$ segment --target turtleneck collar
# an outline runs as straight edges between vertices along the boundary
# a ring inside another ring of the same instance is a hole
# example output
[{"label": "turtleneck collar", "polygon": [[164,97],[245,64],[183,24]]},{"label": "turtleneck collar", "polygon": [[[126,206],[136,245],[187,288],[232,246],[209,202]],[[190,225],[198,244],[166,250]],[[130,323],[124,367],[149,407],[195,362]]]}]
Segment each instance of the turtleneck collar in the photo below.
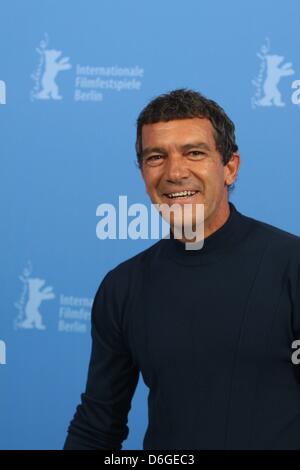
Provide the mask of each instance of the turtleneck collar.
[{"label": "turtleneck collar", "polygon": [[210,235],[204,239],[203,247],[201,249],[193,250],[186,250],[184,243],[177,239],[171,237],[163,239],[164,245],[164,253],[170,258],[187,265],[206,264],[216,261],[224,254],[234,248],[247,232],[249,228],[249,219],[238,212],[233,203],[229,202],[230,210],[229,216],[225,223],[218,229]]}]

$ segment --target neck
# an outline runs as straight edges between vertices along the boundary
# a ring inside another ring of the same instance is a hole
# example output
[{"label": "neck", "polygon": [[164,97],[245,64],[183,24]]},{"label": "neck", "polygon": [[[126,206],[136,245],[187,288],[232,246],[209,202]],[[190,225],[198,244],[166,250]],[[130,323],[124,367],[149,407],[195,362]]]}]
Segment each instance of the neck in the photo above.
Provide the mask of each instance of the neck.
[{"label": "neck", "polygon": [[238,212],[233,204],[229,201],[230,215],[224,224],[208,236],[200,244],[199,249],[195,249],[191,248],[187,249],[185,244],[178,239],[173,238],[171,229],[168,236],[162,240],[163,253],[169,258],[186,265],[193,265],[208,264],[220,260],[222,256],[237,249],[239,244],[246,236],[252,226],[252,221]]},{"label": "neck", "polygon": [[[229,203],[227,198],[221,205],[210,214],[206,214],[206,208],[204,205],[204,218],[203,223],[200,224],[194,223],[192,227],[192,234],[199,234],[191,238],[184,237],[185,232],[183,228],[180,232],[180,236],[182,232],[182,235],[179,239],[178,234],[175,238],[184,243],[193,243],[199,241],[199,237],[202,229],[202,234],[201,238],[204,237],[204,239],[208,237],[215,232],[225,224],[228,219],[230,215],[230,208]],[[173,224],[170,228],[173,238],[174,238],[174,233],[178,233]]]}]

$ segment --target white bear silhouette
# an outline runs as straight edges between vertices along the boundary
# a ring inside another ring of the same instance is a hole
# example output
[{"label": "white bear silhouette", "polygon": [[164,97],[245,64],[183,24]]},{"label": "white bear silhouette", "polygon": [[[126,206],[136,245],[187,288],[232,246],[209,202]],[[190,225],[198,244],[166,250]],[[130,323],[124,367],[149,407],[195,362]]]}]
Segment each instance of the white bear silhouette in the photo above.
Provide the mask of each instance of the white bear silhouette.
[{"label": "white bear silhouette", "polygon": [[41,91],[36,94],[36,98],[43,99],[49,99],[50,97],[53,99],[58,100],[62,98],[59,94],[58,87],[55,81],[56,76],[60,71],[67,70],[71,68],[71,64],[69,62],[69,57],[65,57],[58,61],[58,57],[59,58],[63,52],[53,49],[44,51],[45,63],[45,70],[42,77],[41,82],[42,87]]},{"label": "white bear silhouette", "polygon": [[283,76],[287,76],[291,75],[295,73],[290,62],[285,64],[280,67],[279,66],[284,59],[284,56],[274,55],[265,55],[265,58],[267,66],[267,73],[266,78],[263,85],[263,89],[265,94],[257,103],[258,105],[265,106],[272,106],[273,104],[277,106],[284,106],[285,104],[282,100],[280,91],[277,86],[280,80]]},{"label": "white bear silhouette", "polygon": [[4,341],[2,340],[0,340],[0,364],[5,365],[6,363],[6,345]]},{"label": "white bear silhouette", "polygon": [[0,80],[0,104],[6,104],[6,86],[4,81],[2,80]]},{"label": "white bear silhouette", "polygon": [[25,307],[25,312],[26,318],[17,326],[24,328],[32,328],[34,327],[43,331],[45,328],[42,321],[42,317],[39,311],[40,304],[43,300],[52,299],[55,297],[51,286],[46,287],[41,290],[41,289],[45,283],[45,280],[37,278],[28,278],[27,282],[29,289],[28,299],[27,303]]}]

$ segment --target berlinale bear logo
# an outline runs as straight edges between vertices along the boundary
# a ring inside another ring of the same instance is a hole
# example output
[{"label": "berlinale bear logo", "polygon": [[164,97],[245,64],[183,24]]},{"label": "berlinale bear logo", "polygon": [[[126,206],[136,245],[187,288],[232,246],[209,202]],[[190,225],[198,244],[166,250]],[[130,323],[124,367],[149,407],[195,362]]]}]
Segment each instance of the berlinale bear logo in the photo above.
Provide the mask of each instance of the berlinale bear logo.
[{"label": "berlinale bear logo", "polygon": [[5,365],[6,363],[6,343],[2,340],[0,340],[0,365]]},{"label": "berlinale bear logo", "polygon": [[46,100],[50,99],[57,100],[61,100],[62,96],[60,95],[58,86],[56,82],[56,78],[59,72],[68,70],[72,67],[69,61],[69,57],[65,57],[61,58],[62,51],[47,48],[49,40],[47,35],[45,35],[45,40],[41,41],[39,47],[35,50],[40,54],[40,59],[37,67],[34,73],[31,77],[35,82],[35,86],[31,93],[31,98],[34,99]]},{"label": "berlinale bear logo", "polygon": [[23,270],[23,274],[19,277],[23,284],[22,292],[19,300],[14,306],[20,311],[17,318],[15,321],[15,328],[31,329],[34,328],[40,330],[46,329],[42,317],[40,310],[41,303],[46,300],[53,299],[55,295],[51,286],[45,286],[45,280],[33,277],[30,276],[32,270],[30,262],[28,267]]},{"label": "berlinale bear logo", "polygon": [[6,86],[4,81],[2,80],[0,80],[0,104],[6,104]]},{"label": "berlinale bear logo", "polygon": [[283,63],[284,59],[284,56],[275,54],[270,54],[270,42],[268,38],[266,38],[266,43],[261,47],[260,51],[257,55],[261,61],[259,73],[257,77],[252,82],[256,89],[255,95],[252,99],[252,107],[260,106],[264,107],[269,106],[275,106],[280,107],[285,106],[281,93],[278,87],[281,79],[295,73],[292,67],[292,62],[287,62]]},{"label": "berlinale bear logo", "polygon": [[276,55],[266,55],[267,73],[265,81],[263,87],[264,95],[258,104],[262,106],[270,106],[273,104],[276,106],[284,106],[284,102],[282,100],[281,94],[278,88],[278,83],[282,77],[287,76],[294,74],[294,70],[291,68],[291,64],[292,63],[288,62],[280,66],[285,57]]}]

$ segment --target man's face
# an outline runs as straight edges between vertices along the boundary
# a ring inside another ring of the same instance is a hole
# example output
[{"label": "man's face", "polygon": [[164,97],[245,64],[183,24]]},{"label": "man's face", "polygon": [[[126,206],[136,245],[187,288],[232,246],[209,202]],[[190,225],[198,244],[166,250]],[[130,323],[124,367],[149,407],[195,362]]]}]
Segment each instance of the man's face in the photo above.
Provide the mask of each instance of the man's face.
[{"label": "man's face", "polygon": [[[141,171],[146,186],[146,190],[153,204],[193,204],[200,203],[204,204],[204,210],[205,232],[213,231],[215,227],[222,225],[222,220],[229,212],[227,188],[224,184],[232,184],[236,177],[239,165],[239,154],[233,154],[229,163],[224,166],[221,155],[216,147],[212,124],[207,118],[192,118],[144,125],[142,129],[142,156]],[[194,194],[182,196],[174,194],[183,191],[193,191]]]}]

